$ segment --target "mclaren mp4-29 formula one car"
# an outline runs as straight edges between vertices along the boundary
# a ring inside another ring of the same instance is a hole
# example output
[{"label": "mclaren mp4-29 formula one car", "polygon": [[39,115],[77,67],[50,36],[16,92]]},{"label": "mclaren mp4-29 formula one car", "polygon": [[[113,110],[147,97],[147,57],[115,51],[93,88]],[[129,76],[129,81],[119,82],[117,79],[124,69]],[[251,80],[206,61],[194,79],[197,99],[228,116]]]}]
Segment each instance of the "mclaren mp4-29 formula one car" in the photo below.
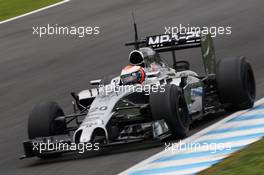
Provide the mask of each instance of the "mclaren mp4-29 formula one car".
[{"label": "mclaren mp4-29 formula one car", "polygon": [[[72,93],[74,113],[66,116],[63,111],[56,102],[46,102],[37,104],[32,110],[29,115],[28,124],[28,134],[29,140],[23,143],[25,153],[23,158],[36,156],[41,157],[47,157],[54,154],[65,152],[65,150],[45,150],[40,153],[38,149],[34,149],[35,145],[48,142],[69,144],[90,143],[98,143],[98,147],[102,146],[140,142],[151,140],[161,141],[167,139],[174,139],[187,137],[191,123],[209,114],[221,111],[228,111],[232,112],[253,107],[256,92],[254,76],[252,68],[247,59],[243,57],[233,57],[216,60],[213,43],[212,39],[210,35],[202,35],[195,33],[189,33],[173,35],[167,34],[152,36],[139,40],[136,32],[135,37],[135,41],[126,43],[126,45],[136,47],[129,55],[129,65],[142,67],[145,73],[144,82],[137,84],[124,85],[120,78],[121,76],[108,77],[98,80],[93,80],[89,83],[94,87],[77,93]],[[202,57],[205,74],[202,76],[189,69],[189,62],[184,60],[176,61],[175,51],[184,49],[195,48],[201,48]],[[160,55],[161,52],[171,52],[173,62],[173,66],[169,67]]]}]

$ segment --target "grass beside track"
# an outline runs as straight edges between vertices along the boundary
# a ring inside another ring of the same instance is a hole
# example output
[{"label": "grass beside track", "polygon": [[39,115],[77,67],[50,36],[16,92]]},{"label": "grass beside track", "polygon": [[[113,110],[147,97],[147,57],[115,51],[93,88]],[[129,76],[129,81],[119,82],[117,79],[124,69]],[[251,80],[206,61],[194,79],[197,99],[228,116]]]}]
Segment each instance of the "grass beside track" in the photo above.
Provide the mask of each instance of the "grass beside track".
[{"label": "grass beside track", "polygon": [[235,153],[221,162],[213,166],[212,167],[201,172],[197,175],[260,175],[264,174],[264,138],[259,141],[250,145],[246,148],[242,150]]},{"label": "grass beside track", "polygon": [[13,17],[27,13],[40,8],[56,3],[61,1],[63,0],[0,0],[0,21],[2,21]]}]

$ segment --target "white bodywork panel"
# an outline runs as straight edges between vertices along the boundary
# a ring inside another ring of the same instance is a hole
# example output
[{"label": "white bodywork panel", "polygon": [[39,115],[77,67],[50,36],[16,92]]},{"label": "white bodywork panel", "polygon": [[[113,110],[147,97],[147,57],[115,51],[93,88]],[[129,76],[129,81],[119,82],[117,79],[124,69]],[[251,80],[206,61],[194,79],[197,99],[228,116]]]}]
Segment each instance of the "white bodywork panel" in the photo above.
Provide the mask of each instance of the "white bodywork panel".
[{"label": "white bodywork panel", "polygon": [[[80,126],[75,132],[73,137],[75,141],[75,136],[78,131],[82,130],[82,133],[80,137],[80,142],[89,142],[91,139],[93,131],[97,128],[100,128],[104,130],[106,134],[106,137],[108,137],[107,128],[106,130],[106,125],[111,118],[113,113],[113,110],[116,104],[121,98],[126,96],[132,93],[127,91],[112,92],[106,91],[108,92],[106,95],[103,87],[100,87],[89,90],[82,91],[78,94],[80,99],[91,98],[95,98],[91,105],[87,115]],[[146,70],[146,79],[144,85],[142,86],[152,84],[160,85],[160,81],[171,77],[172,81],[168,83],[170,83],[179,86],[181,81],[181,76],[187,76],[187,84],[199,83],[200,79],[196,78],[197,74],[192,71],[182,71],[176,73],[174,69],[168,68],[163,68],[158,71],[150,71]],[[188,104],[188,108],[190,113],[196,112],[202,110],[202,91],[201,87],[196,87],[194,88],[190,88],[191,96],[191,103]],[[119,77],[115,77],[110,84],[105,86],[105,88],[110,88],[114,89],[114,88],[120,81]]]}]

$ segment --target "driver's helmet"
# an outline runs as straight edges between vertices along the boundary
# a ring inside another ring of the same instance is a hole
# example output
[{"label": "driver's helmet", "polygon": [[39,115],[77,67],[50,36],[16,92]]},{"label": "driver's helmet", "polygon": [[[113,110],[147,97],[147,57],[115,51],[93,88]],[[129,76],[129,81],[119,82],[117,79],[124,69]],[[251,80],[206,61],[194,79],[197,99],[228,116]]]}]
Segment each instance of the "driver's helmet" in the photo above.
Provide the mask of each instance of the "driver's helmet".
[{"label": "driver's helmet", "polygon": [[138,84],[142,84],[144,82],[145,78],[145,73],[142,67],[141,66],[129,65],[125,67],[122,70],[120,77],[120,79],[123,85]]}]

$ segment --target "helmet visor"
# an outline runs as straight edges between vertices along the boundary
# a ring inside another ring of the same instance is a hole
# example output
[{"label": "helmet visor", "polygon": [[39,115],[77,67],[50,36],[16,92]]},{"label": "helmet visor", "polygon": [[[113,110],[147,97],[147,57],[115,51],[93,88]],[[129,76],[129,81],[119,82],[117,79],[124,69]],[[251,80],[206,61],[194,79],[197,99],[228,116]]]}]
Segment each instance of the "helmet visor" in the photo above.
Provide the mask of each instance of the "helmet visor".
[{"label": "helmet visor", "polygon": [[123,84],[125,85],[129,84],[133,84],[138,83],[137,80],[138,80],[137,73],[129,73],[131,74],[121,75],[121,77],[120,77]]}]

